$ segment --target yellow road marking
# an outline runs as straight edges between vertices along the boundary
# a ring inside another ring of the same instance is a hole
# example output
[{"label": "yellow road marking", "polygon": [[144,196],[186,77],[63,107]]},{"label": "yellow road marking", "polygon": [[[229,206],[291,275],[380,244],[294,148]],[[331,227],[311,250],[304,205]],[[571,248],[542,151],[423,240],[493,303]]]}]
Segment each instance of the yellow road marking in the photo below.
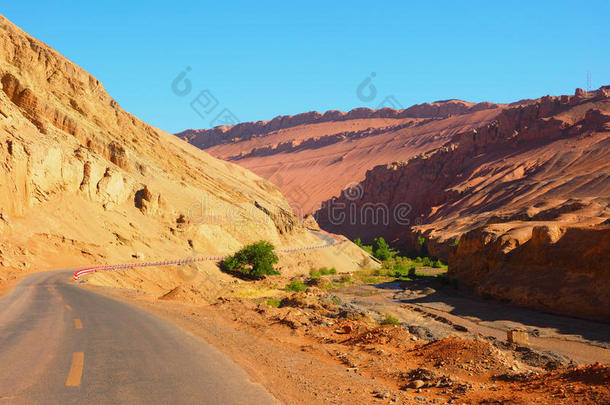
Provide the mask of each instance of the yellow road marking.
[{"label": "yellow road marking", "polygon": [[74,319],[75,328],[77,329],[81,329],[83,328],[81,320],[77,318]]},{"label": "yellow road marking", "polygon": [[67,310],[71,310],[73,308],[71,306],[66,304],[65,307]]},{"label": "yellow road marking", "polygon": [[79,386],[81,382],[82,373],[84,364],[84,352],[75,352],[74,351],[70,370],[66,380],[65,386]]}]

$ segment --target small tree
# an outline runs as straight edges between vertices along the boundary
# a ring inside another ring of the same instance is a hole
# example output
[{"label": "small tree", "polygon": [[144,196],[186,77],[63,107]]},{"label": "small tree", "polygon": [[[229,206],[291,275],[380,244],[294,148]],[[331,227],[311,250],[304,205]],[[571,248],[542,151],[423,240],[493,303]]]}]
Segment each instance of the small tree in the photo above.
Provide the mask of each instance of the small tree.
[{"label": "small tree", "polygon": [[428,256],[428,250],[426,240],[426,238],[422,236],[418,236],[417,238],[417,242],[419,247],[419,254],[423,255],[424,256]]},{"label": "small tree", "polygon": [[244,247],[233,255],[223,259],[220,263],[221,270],[247,278],[255,279],[259,279],[267,275],[273,275],[280,273],[274,269],[273,265],[278,262],[278,258],[274,251],[274,246],[270,243],[266,241],[260,241]]},{"label": "small tree", "polygon": [[383,261],[391,258],[394,252],[392,252],[389,246],[382,236],[374,239],[373,246],[373,255],[378,259]]}]

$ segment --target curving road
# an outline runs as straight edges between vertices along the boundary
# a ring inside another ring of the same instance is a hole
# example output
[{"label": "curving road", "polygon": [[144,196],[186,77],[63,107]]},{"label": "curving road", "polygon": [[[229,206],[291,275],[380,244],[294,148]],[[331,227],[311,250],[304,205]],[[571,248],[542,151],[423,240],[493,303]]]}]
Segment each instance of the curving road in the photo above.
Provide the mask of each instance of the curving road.
[{"label": "curving road", "polygon": [[116,404],[120,403],[143,404],[269,404],[278,402],[260,386],[251,383],[244,371],[213,347],[170,323],[144,311],[79,287],[71,280],[72,271],[65,270],[30,275],[14,288],[11,293],[0,298],[0,403]]}]

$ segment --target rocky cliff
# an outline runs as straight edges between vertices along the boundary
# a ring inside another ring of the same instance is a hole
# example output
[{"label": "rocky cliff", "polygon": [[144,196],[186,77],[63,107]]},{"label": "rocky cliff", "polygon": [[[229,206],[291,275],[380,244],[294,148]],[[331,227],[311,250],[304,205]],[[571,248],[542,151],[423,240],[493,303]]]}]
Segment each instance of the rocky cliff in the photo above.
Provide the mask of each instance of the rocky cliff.
[{"label": "rocky cliff", "polygon": [[308,245],[320,242],[301,228],[293,212],[277,187],[240,166],[218,160],[195,147],[141,121],[123,110],[106,92],[98,80],[43,43],[33,38],[0,15],[0,281],[20,271],[98,263],[125,262],[145,258],[165,258],[228,253],[249,242],[266,239],[280,246]]},{"label": "rocky cliff", "polygon": [[584,227],[578,226],[563,226],[552,223],[529,224],[525,223],[513,223],[510,227],[493,225],[472,230],[463,235],[451,259],[450,276],[457,279],[460,287],[482,296],[505,300],[517,305],[535,308],[545,311],[606,322],[610,322],[610,243],[610,226],[604,225]]}]

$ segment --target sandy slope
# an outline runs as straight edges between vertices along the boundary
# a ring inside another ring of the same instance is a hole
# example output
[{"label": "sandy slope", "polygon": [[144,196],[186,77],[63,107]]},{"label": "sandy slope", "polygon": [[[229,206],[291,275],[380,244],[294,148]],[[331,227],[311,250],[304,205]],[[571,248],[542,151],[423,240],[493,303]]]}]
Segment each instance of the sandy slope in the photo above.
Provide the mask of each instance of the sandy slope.
[{"label": "sandy slope", "polygon": [[231,253],[246,243],[265,239],[281,247],[306,246],[319,242],[301,226],[277,187],[240,166],[218,160],[172,135],[150,126],[123,110],[106,92],[99,81],[52,49],[0,16],[0,285],[26,272],[90,264],[106,264]]}]

